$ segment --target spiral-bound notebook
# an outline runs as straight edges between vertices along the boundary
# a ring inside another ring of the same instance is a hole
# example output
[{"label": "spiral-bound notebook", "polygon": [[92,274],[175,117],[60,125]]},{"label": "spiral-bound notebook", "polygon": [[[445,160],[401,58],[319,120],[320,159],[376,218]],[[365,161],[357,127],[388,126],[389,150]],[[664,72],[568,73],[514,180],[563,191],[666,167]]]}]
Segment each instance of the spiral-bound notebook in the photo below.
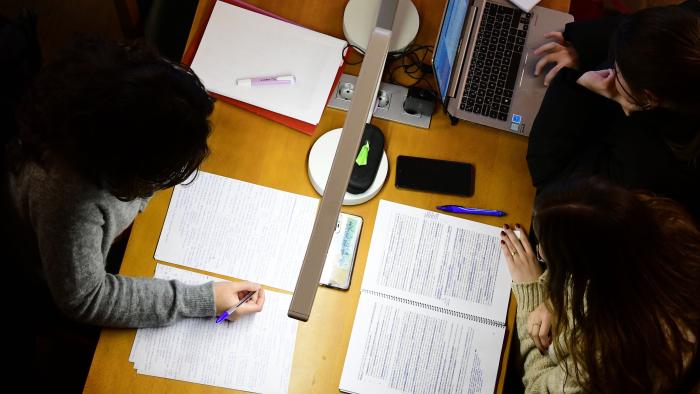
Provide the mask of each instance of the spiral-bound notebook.
[{"label": "spiral-bound notebook", "polygon": [[379,206],[366,265],[360,298],[340,384],[340,391],[352,393],[418,392],[423,393],[492,393],[495,387],[505,332],[505,323],[510,295],[511,278],[500,250],[499,238],[500,228],[442,214],[381,200]]}]

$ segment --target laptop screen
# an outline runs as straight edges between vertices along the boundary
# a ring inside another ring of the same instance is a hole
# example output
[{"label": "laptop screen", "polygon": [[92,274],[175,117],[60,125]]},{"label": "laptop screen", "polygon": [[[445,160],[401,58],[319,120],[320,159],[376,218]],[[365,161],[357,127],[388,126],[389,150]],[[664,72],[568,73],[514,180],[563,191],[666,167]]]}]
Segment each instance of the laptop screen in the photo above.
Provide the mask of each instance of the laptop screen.
[{"label": "laptop screen", "polygon": [[449,0],[447,5],[434,55],[434,67],[436,74],[436,78],[441,99],[444,102],[450,82],[451,75],[462,33],[466,14],[469,7],[469,0]]}]

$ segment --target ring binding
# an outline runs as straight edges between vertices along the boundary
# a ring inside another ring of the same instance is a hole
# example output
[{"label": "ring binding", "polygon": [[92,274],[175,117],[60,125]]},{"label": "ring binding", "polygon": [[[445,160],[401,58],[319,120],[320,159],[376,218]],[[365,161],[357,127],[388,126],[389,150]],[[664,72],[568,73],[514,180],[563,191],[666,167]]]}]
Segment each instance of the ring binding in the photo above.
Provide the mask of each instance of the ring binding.
[{"label": "ring binding", "polygon": [[487,325],[498,327],[505,327],[504,323],[494,320],[442,307],[430,305],[428,304],[399,297],[371,290],[363,289],[361,292],[387,299],[418,307],[436,312],[439,312],[447,315],[459,317]]}]

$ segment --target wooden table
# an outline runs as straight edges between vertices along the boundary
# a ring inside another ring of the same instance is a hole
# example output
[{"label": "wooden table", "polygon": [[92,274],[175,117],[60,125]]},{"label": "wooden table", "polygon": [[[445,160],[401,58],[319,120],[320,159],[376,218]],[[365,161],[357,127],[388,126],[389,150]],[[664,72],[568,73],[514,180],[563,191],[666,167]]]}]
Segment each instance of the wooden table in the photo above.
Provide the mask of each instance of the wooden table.
[{"label": "wooden table", "polygon": [[[342,208],[344,212],[362,216],[365,220],[357,255],[352,287],[346,292],[319,287],[310,321],[299,324],[290,385],[291,393],[326,393],[337,392],[352,327],[379,199],[384,199],[427,209],[443,204],[452,204],[499,209],[509,212],[507,218],[473,216],[468,218],[496,226],[519,223],[528,229],[534,194],[525,160],[527,138],[464,122],[452,127],[447,116],[440,110],[434,115],[430,129],[420,129],[378,119],[372,120],[385,134],[390,165],[389,178],[378,196],[363,205]],[[312,137],[219,101],[211,118],[214,129],[209,141],[212,153],[202,167],[204,171],[308,196],[317,196],[307,177],[306,156],[313,142],[324,133],[343,126],[345,112],[327,108],[315,133]],[[226,389],[139,375],[128,360],[136,329],[103,329],[85,386],[84,392],[151,393],[168,393],[231,392]],[[396,189],[394,185],[394,167],[397,155],[410,155],[474,163],[476,169],[475,194],[471,199]],[[151,277],[157,264],[153,257],[172,191],[166,190],[156,194],[144,212],[136,218],[120,274]],[[251,3],[315,30],[342,38],[342,17],[346,1],[305,0],[289,1],[258,0]],[[415,44],[434,45],[445,1],[415,0],[422,21]],[[505,341],[497,389],[501,393],[514,324],[515,304],[513,299],[509,308],[507,337]],[[561,10],[568,10],[569,0],[544,0],[542,5]],[[193,26],[197,27],[210,0],[201,0]],[[345,72],[357,75],[358,67],[348,67]]]}]

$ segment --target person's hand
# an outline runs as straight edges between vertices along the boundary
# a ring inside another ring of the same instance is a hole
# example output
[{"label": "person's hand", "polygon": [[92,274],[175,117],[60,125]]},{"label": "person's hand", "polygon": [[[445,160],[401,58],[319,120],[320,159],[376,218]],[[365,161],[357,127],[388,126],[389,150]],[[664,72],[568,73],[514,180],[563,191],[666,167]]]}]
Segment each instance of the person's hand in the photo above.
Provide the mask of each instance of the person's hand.
[{"label": "person's hand", "polygon": [[615,69],[603,69],[605,70],[590,71],[583,74],[577,81],[578,84],[602,96],[615,101],[619,103],[626,115],[630,115],[633,112],[642,110],[642,108],[628,100],[627,98],[618,91],[615,81]]},{"label": "person's hand", "polygon": [[551,325],[552,315],[545,303],[542,303],[530,313],[527,320],[527,325],[528,333],[535,343],[541,354],[545,353],[552,342],[551,331]]},{"label": "person's hand", "polygon": [[229,320],[234,320],[243,315],[259,312],[262,310],[265,299],[264,290],[259,284],[248,282],[214,282],[214,288],[215,302],[217,316],[230,308],[238,304],[242,298],[246,296],[249,292],[257,291],[251,298],[237,309],[232,315],[227,318]]},{"label": "person's hand", "polygon": [[501,233],[501,248],[506,260],[512,279],[514,283],[524,283],[537,281],[539,277],[542,273],[542,269],[522,228],[518,225],[515,225],[521,233],[521,238],[517,237],[508,225],[504,225],[504,229]]},{"label": "person's hand", "polygon": [[557,31],[545,33],[544,37],[553,41],[544,44],[533,51],[536,56],[544,55],[535,65],[534,75],[539,76],[545,66],[550,63],[555,63],[555,66],[544,76],[544,85],[548,86],[552,79],[554,78],[561,68],[566,67],[578,69],[578,55],[576,51],[570,43],[564,40],[562,33]]}]

